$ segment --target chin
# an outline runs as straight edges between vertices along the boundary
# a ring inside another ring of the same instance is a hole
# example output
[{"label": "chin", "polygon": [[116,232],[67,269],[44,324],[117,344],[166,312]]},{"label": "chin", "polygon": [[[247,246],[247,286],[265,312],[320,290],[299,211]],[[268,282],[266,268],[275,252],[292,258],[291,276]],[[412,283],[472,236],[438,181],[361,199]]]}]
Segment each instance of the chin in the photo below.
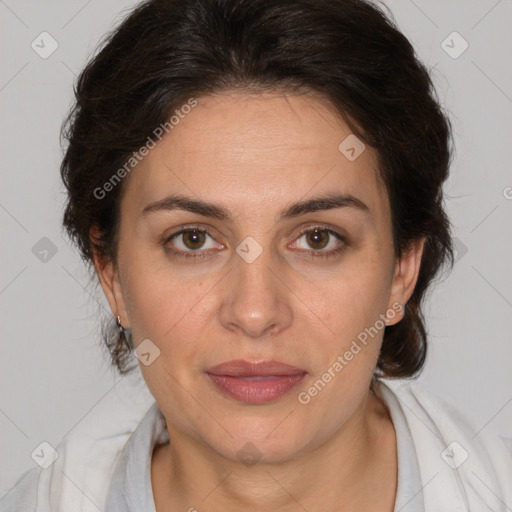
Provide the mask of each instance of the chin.
[{"label": "chin", "polygon": [[[296,457],[314,442],[311,438],[311,432],[307,432],[296,425],[285,425],[287,412],[277,417],[251,419],[246,417],[235,422],[225,422],[223,426],[231,435],[226,434],[216,439],[202,439],[214,450],[222,456],[235,462],[241,462],[249,466],[259,463],[273,464],[284,463]],[[210,438],[211,430],[205,435]]]}]

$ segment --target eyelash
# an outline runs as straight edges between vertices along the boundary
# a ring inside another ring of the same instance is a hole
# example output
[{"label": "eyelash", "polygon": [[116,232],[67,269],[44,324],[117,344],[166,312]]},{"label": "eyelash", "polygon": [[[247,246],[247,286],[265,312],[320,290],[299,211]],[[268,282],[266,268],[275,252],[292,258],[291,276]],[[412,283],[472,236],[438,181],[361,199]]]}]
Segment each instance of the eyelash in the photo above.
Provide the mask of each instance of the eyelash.
[{"label": "eyelash", "polygon": [[[202,249],[185,251],[173,249],[168,245],[170,241],[185,233],[192,231],[198,231],[206,234],[212,238],[214,238],[212,234],[208,229],[198,225],[190,225],[171,235],[164,240],[163,245],[168,252],[179,257],[188,258],[199,259],[210,256]],[[333,258],[343,252],[347,244],[345,238],[340,234],[324,225],[316,225],[312,226],[309,226],[300,232],[295,240],[297,240],[305,234],[316,229],[319,230],[324,231],[338,239],[342,243],[338,248],[328,251],[317,250],[305,251],[301,251],[307,253],[309,258],[320,258],[324,259]]]}]

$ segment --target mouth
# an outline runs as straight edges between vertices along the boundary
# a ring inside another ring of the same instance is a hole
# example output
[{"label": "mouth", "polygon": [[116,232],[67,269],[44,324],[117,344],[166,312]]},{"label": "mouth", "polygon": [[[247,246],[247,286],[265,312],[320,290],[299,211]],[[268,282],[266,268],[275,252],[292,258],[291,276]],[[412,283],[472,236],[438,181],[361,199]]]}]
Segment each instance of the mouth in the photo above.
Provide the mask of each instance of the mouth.
[{"label": "mouth", "polygon": [[223,363],[207,370],[206,374],[217,389],[224,395],[241,402],[251,404],[263,404],[277,400],[291,391],[307,375],[306,371],[287,364],[275,361],[264,361],[258,363],[240,360]]}]

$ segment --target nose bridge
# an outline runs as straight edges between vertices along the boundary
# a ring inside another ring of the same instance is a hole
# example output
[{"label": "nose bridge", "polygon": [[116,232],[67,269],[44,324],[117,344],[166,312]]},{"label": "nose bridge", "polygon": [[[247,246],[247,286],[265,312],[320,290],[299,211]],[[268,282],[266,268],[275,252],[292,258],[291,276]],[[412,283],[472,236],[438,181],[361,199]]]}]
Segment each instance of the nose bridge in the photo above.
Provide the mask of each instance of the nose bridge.
[{"label": "nose bridge", "polygon": [[237,248],[234,258],[234,268],[230,273],[228,291],[221,306],[221,322],[227,329],[240,331],[249,337],[259,337],[270,333],[275,334],[289,326],[292,319],[292,313],[291,306],[287,299],[286,289],[276,276],[279,272],[276,265],[278,258],[274,257],[269,248],[264,248],[252,238],[248,236]]}]

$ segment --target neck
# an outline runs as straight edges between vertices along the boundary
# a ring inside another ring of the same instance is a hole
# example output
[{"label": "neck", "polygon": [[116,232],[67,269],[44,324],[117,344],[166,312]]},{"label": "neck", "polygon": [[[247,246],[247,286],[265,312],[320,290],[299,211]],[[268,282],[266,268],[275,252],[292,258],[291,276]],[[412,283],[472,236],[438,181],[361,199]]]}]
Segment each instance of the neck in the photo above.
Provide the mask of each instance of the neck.
[{"label": "neck", "polygon": [[371,391],[349,421],[324,443],[287,461],[277,464],[257,463],[249,466],[223,457],[168,425],[171,444],[162,445],[155,450],[152,463],[152,477],[156,508],[158,512],[166,512],[172,510],[208,510],[212,512],[241,509],[250,512],[273,510],[288,512],[300,510],[322,510],[353,511],[363,510],[386,511],[393,510],[397,482],[396,440],[393,426],[385,407]]}]

